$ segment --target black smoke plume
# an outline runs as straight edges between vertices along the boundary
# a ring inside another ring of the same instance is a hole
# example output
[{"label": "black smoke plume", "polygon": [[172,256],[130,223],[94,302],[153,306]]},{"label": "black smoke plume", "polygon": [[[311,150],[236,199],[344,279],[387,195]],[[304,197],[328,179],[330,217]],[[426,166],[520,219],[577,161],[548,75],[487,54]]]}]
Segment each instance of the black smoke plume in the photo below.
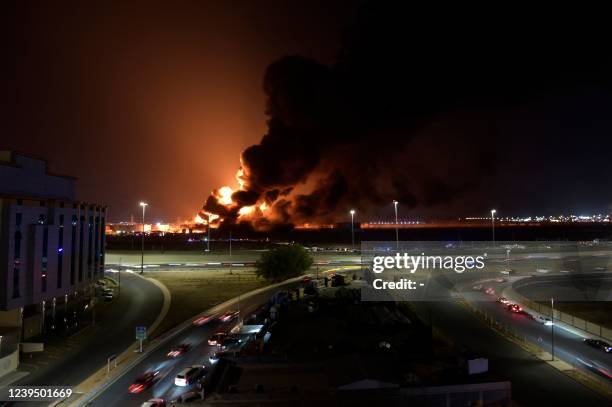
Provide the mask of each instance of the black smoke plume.
[{"label": "black smoke plume", "polygon": [[438,209],[447,215],[486,212],[494,196],[486,195],[494,189],[492,178],[518,149],[519,141],[506,139],[499,133],[505,112],[542,95],[551,96],[582,85],[585,79],[599,79],[610,63],[606,53],[589,53],[564,26],[540,28],[542,21],[524,22],[521,26],[492,19],[444,17],[421,10],[370,4],[347,30],[344,43],[336,64],[327,66],[305,57],[288,55],[267,67],[263,83],[267,102],[268,130],[259,144],[246,148],[241,157],[245,187],[234,194],[235,208],[224,207],[211,195],[203,209],[218,214],[227,222],[236,221],[239,207],[266,201],[270,208],[252,221],[263,228],[273,223],[333,222],[347,219],[349,208],[372,214],[397,199],[403,208],[426,214]]}]

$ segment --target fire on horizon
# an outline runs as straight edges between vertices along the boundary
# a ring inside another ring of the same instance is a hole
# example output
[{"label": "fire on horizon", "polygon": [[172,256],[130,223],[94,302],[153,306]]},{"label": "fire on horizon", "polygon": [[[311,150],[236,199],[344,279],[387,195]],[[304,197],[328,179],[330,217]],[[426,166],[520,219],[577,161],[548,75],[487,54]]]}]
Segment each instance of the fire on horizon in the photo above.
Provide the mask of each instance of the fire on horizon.
[{"label": "fire on horizon", "polygon": [[[362,229],[417,229],[440,228],[489,228],[491,217],[467,217],[453,220],[401,220],[397,223],[388,221],[368,221],[356,223],[356,227]],[[574,215],[519,217],[503,217],[495,218],[496,226],[503,227],[537,227],[549,225],[590,224],[612,225],[612,215],[598,214],[594,215]],[[145,224],[145,233],[159,234],[172,233],[207,233],[207,221],[197,214],[193,220],[178,221],[173,223],[160,222]],[[133,222],[126,222],[110,223],[106,225],[106,235],[118,235],[139,233],[142,229],[142,223]],[[339,224],[326,224],[306,223],[293,226],[297,230],[324,230],[337,228]],[[212,229],[219,228],[219,223],[211,222]]]}]

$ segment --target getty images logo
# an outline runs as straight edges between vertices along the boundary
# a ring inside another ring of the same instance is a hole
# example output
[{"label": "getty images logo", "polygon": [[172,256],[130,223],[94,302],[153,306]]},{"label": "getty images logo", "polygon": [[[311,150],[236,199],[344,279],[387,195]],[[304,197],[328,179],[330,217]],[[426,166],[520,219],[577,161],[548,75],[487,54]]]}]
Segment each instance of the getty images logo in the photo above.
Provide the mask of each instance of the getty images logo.
[{"label": "getty images logo", "polygon": [[430,270],[437,269],[462,273],[467,270],[481,270],[485,268],[485,260],[487,256],[486,252],[479,256],[427,256],[423,253],[416,256],[405,253],[397,253],[393,256],[374,256],[372,270],[375,273],[381,273],[388,269],[406,270],[412,274],[419,270]]}]

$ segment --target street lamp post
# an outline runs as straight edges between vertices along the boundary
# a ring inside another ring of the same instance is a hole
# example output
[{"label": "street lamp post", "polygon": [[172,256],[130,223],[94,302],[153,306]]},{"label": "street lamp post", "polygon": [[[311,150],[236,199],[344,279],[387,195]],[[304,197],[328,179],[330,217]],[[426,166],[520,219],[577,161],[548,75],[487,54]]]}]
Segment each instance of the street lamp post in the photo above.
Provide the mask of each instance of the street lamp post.
[{"label": "street lamp post", "polygon": [[491,211],[491,217],[492,235],[492,241],[494,247],[495,245],[495,222],[494,222],[496,211],[497,210],[493,209]]},{"label": "street lamp post", "polygon": [[144,250],[145,228],[145,211],[146,207],[148,204],[144,202],[140,202],[140,206],[142,207],[142,225],[141,246],[141,269],[140,274],[143,274],[144,268]]},{"label": "street lamp post", "polygon": [[554,298],[551,297],[551,347],[552,361],[556,360],[555,359],[554,348]]},{"label": "street lamp post", "polygon": [[208,232],[207,241],[207,248],[206,250],[209,254],[210,250],[210,240],[211,222],[211,214],[208,214],[208,227],[207,234]]},{"label": "street lamp post", "polygon": [[394,206],[395,216],[395,222],[396,242],[396,250],[399,251],[399,243],[398,216],[398,201],[396,200],[393,201]]},{"label": "street lamp post", "polygon": [[354,253],[355,249],[355,245],[354,226],[354,220],[355,210],[351,209],[353,210],[350,210],[351,220],[351,230],[352,246],[352,250]]}]

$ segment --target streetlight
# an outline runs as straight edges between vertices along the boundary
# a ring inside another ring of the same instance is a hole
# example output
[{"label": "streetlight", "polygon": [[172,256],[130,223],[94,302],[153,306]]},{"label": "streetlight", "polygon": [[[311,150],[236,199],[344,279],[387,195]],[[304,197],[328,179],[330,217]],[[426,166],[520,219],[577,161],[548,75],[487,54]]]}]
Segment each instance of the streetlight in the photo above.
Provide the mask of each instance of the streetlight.
[{"label": "streetlight", "polygon": [[552,361],[556,360],[555,359],[554,352],[554,298],[551,297],[551,347]]},{"label": "streetlight", "polygon": [[209,212],[208,217],[208,227],[207,234],[208,232],[207,241],[207,248],[206,250],[209,254],[210,250],[210,240],[211,222],[211,215]]},{"label": "streetlight", "polygon": [[144,268],[144,250],[145,228],[145,211],[146,207],[148,204],[144,202],[140,202],[140,204],[139,204],[142,208],[142,225],[141,246],[141,269],[140,274],[143,274]]},{"label": "streetlight", "polygon": [[354,253],[355,249],[355,245],[354,228],[354,220],[355,210],[351,209],[350,211],[351,219],[351,230],[352,246],[352,250]]},{"label": "streetlight", "polygon": [[396,250],[399,251],[399,240],[398,221],[398,201],[396,200],[393,201],[394,206],[395,216],[395,222],[396,242]]},{"label": "streetlight", "polygon": [[491,216],[492,234],[492,238],[493,246],[495,246],[495,224],[494,222],[496,211],[497,210],[493,209],[491,211]]}]

